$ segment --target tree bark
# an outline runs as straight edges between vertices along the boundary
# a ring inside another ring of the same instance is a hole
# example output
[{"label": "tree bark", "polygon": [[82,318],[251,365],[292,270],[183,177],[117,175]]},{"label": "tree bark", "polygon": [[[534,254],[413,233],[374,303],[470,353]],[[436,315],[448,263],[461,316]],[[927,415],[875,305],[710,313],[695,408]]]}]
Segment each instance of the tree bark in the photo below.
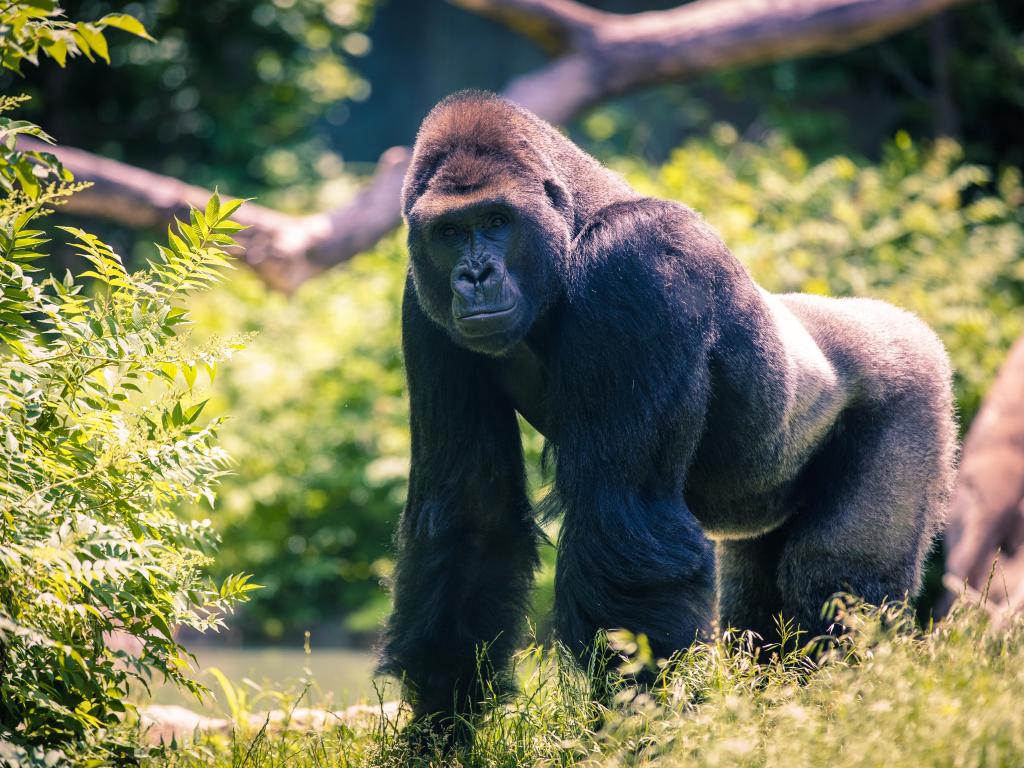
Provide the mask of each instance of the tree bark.
[{"label": "tree bark", "polygon": [[[534,41],[555,58],[550,64],[513,80],[502,94],[553,123],[564,123],[602,100],[655,83],[687,79],[714,70],[842,50],[875,41],[947,9],[972,0],[697,0],[673,9],[629,14],[609,14],[570,0],[448,0],[453,4],[498,21]],[[410,152],[398,146],[384,154],[373,177],[351,202],[333,211],[296,217],[253,204],[242,207],[239,217],[251,227],[241,238],[247,248],[245,261],[272,286],[288,292],[316,274],[367,249],[400,223],[399,194]],[[94,187],[69,199],[65,211],[110,219],[127,226],[144,227],[167,222],[171,213],[183,214],[189,204],[201,205],[209,191],[78,150],[49,147],[79,179],[93,181]]]},{"label": "tree bark", "polygon": [[[270,286],[289,293],[309,278],[370,248],[398,224],[397,203],[410,152],[404,147],[395,147],[382,155],[373,178],[349,203],[332,211],[300,216],[290,215],[250,202],[242,206],[232,218],[249,227],[234,237],[244,248],[240,258]],[[167,225],[174,216],[185,219],[191,206],[203,209],[212,192],[184,182],[70,147],[53,147],[29,136],[18,139],[21,148],[55,153],[77,180],[90,182],[93,186],[73,195],[61,209],[73,214],[110,220],[128,228],[153,229]]]},{"label": "tree bark", "polygon": [[1024,335],[1014,344],[969,431],[964,444],[960,473],[950,509],[946,543],[947,553],[944,583],[949,592],[940,608],[948,608],[953,596],[964,591],[964,584],[972,596],[986,595],[990,606],[1018,611],[1024,608],[1024,339]]}]

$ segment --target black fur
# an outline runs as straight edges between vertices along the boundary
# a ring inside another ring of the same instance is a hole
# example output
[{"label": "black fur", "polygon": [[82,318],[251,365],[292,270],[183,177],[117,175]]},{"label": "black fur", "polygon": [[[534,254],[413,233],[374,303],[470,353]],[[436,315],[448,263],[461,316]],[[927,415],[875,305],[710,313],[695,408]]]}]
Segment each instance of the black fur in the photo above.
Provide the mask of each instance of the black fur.
[{"label": "black fur", "polygon": [[383,668],[403,677],[417,717],[472,710],[484,682],[474,679],[476,652],[484,644],[498,684],[517,641],[536,558],[537,531],[525,489],[517,410],[549,439],[555,466],[553,505],[562,516],[556,591],[557,628],[569,647],[582,654],[598,630],[622,627],[647,634],[659,656],[685,647],[712,626],[716,574],[709,536],[717,543],[719,611],[723,626],[754,629],[768,639],[780,610],[814,632],[822,629],[820,608],[834,592],[849,589],[874,602],[917,591],[921,564],[940,520],[953,474],[955,429],[948,362],[941,344],[916,317],[879,302],[770,295],[760,289],[698,215],[683,205],[642,197],[542,120],[494,95],[464,92],[439,103],[421,127],[403,197],[412,261],[402,314],[413,442],[409,498],[398,536],[400,554]]}]

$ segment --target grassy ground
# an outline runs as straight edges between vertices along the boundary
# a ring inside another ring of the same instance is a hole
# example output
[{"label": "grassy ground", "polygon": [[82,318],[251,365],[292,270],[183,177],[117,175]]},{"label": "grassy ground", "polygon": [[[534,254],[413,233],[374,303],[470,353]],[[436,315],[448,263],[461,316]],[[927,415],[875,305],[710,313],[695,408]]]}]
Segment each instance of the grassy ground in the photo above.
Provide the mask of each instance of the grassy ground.
[{"label": "grassy ground", "polygon": [[[152,766],[282,767],[333,766],[340,767],[434,765],[473,766],[780,766],[874,766],[928,768],[935,766],[1024,766],[1024,620],[996,629],[981,609],[960,607],[952,618],[928,632],[919,631],[898,609],[857,608],[848,611],[846,623],[854,629],[843,645],[815,670],[801,650],[788,651],[784,663],[756,664],[744,638],[723,638],[719,643],[699,645],[664,668],[660,684],[648,696],[621,689],[617,702],[606,708],[590,703],[586,678],[556,653],[533,647],[517,660],[523,693],[475,726],[476,738],[472,748],[445,757],[412,755],[393,720],[370,716],[364,724],[336,728],[325,733],[251,731],[201,744],[189,751],[170,751],[151,761]],[[635,643],[619,637],[619,646],[636,666],[646,661]]]}]

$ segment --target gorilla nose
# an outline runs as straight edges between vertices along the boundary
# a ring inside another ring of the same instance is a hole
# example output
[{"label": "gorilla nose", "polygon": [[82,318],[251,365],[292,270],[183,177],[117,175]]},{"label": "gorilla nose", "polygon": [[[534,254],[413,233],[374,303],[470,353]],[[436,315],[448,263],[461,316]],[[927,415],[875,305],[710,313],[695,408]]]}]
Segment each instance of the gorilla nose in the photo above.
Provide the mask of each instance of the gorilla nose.
[{"label": "gorilla nose", "polygon": [[484,284],[490,278],[495,274],[496,270],[493,262],[489,260],[481,265],[472,265],[464,264],[457,268],[454,281],[457,283],[467,283],[473,287]]},{"label": "gorilla nose", "polygon": [[452,274],[452,286],[454,291],[465,299],[470,301],[490,298],[489,294],[500,288],[503,278],[503,270],[501,265],[493,259],[489,259],[483,263],[475,264],[464,263],[457,265]]}]

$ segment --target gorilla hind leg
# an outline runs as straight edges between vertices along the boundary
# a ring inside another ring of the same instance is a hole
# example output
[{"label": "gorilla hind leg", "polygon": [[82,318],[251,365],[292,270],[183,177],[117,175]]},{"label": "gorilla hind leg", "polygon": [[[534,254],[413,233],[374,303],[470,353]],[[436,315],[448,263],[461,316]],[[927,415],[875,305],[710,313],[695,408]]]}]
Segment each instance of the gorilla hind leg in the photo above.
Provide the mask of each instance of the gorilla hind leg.
[{"label": "gorilla hind leg", "polygon": [[836,592],[848,592],[872,604],[914,596],[919,588],[923,562],[941,520],[953,477],[952,424],[946,414],[923,398],[906,394],[887,406],[847,412],[818,456],[805,468],[800,512],[788,526],[790,532],[782,552],[778,576],[785,614],[796,619],[803,629],[816,633],[827,631],[831,621],[823,620],[822,608]]},{"label": "gorilla hind leg", "polygon": [[778,583],[778,571],[785,540],[784,527],[755,538],[738,540],[725,540],[716,542],[718,609],[719,625],[722,629],[751,630],[761,638],[760,647],[778,642],[777,621],[783,609],[783,598]]}]

